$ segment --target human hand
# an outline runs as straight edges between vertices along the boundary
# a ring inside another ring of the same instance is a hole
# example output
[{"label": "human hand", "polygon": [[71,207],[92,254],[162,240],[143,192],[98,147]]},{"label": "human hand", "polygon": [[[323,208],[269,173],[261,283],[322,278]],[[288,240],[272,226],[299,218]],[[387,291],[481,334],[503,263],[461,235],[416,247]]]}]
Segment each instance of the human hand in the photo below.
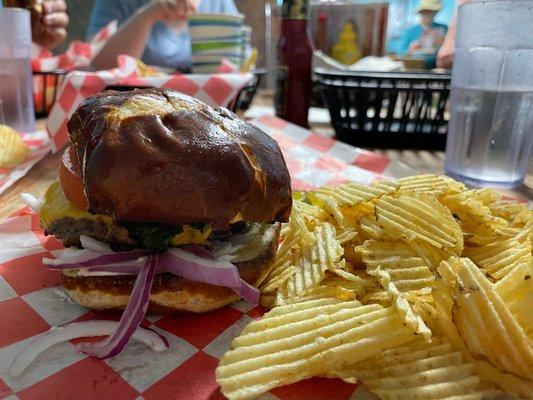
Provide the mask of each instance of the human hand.
[{"label": "human hand", "polygon": [[46,48],[51,49],[55,47],[65,40],[67,33],[66,29],[69,19],[67,12],[67,6],[64,0],[44,0],[42,4],[42,14],[32,18],[32,38],[34,42]]},{"label": "human hand", "polygon": [[421,43],[418,41],[414,41],[416,42],[412,42],[409,47],[409,53],[414,52],[421,49]]},{"label": "human hand", "polygon": [[440,48],[437,54],[436,65],[440,68],[447,69],[451,69],[453,65],[454,51],[455,37],[454,30],[451,36],[447,36],[443,44]]},{"label": "human hand", "polygon": [[171,23],[177,20],[183,20],[190,14],[196,13],[199,2],[194,0],[152,0],[149,4],[143,7],[139,13],[143,14],[153,22],[160,22]]}]

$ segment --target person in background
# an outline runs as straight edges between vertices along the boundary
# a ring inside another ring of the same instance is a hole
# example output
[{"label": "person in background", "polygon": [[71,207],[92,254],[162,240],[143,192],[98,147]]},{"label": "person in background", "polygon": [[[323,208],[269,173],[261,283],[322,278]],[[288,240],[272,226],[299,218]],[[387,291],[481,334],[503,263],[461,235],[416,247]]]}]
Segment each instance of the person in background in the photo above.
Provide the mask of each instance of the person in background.
[{"label": "person in background", "polygon": [[[39,8],[32,9],[31,17],[32,37],[33,42],[41,46],[49,49],[53,49],[65,40],[67,35],[66,29],[69,19],[67,12],[67,6],[64,0],[43,0]],[[2,2],[0,2],[0,8],[2,8]],[[12,6],[18,6],[15,2]]]},{"label": "person in background", "polygon": [[421,20],[420,24],[412,27],[406,31],[402,38],[399,48],[400,56],[411,55],[425,59],[425,68],[434,68],[436,63],[436,55],[444,40],[445,35],[447,31],[447,26],[434,21],[435,16],[442,8],[441,0],[422,0],[416,10],[420,16]]},{"label": "person in background", "polygon": [[89,25],[87,35],[91,37],[113,20],[118,20],[119,30],[107,42],[97,56],[93,59],[92,66],[97,69],[108,69],[116,66],[116,57],[120,54],[126,54],[140,59],[147,64],[172,68],[186,68],[190,66],[191,59],[190,38],[188,32],[186,18],[190,13],[198,13],[239,14],[233,0],[96,0]]},{"label": "person in background", "polygon": [[[457,17],[457,13],[455,12],[451,23],[450,28],[447,33],[443,43],[437,55],[437,67],[445,69],[451,69],[453,65],[453,61],[455,42],[456,29]],[[465,3],[469,0],[457,0],[457,7]]]}]

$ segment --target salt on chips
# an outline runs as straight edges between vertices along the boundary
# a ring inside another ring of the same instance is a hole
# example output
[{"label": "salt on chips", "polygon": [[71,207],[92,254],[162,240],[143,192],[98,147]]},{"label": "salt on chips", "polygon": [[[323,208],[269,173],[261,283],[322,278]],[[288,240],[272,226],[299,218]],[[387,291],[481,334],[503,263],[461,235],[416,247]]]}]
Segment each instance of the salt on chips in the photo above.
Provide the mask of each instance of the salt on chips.
[{"label": "salt on chips", "polygon": [[424,260],[417,255],[405,242],[398,242],[369,240],[355,250],[361,254],[363,262],[367,266],[367,270],[370,274],[379,269],[387,272],[398,291],[405,292],[430,293],[434,278],[433,274]]},{"label": "salt on chips", "polygon": [[263,284],[261,302],[273,308],[261,320],[252,322],[232,344],[232,349],[222,359],[216,375],[224,394],[231,399],[253,398],[273,388],[313,376],[337,376],[350,382],[362,382],[383,399],[476,399],[500,396],[502,392],[519,397],[529,397],[533,393],[531,343],[533,326],[531,249],[533,213],[521,204],[509,203],[491,189],[471,190],[449,178],[432,175],[422,175],[365,186],[353,184],[296,194],[291,220],[282,229],[282,242],[272,271]]},{"label": "salt on chips", "polygon": [[372,210],[371,206],[368,202],[372,200],[394,191],[394,187],[380,185],[370,186],[361,185],[353,183],[349,183],[335,187],[327,187],[317,190],[314,196],[318,200],[324,204],[325,208],[332,214],[339,225],[344,225],[346,214],[353,217],[369,214]]},{"label": "salt on chips", "polygon": [[511,272],[518,266],[522,264],[533,264],[532,245],[530,237],[532,224],[528,224],[518,232],[515,237],[504,239],[497,237],[494,241],[482,246],[465,248],[464,255],[475,261],[476,265],[488,273],[493,278],[497,280],[501,279]]},{"label": "salt on chips", "polygon": [[393,233],[394,237],[408,242],[417,239],[424,241],[438,249],[449,250],[457,254],[461,254],[463,247],[463,237],[459,226],[448,209],[438,202],[436,198],[426,193],[410,193],[400,192],[396,197],[388,196],[381,197],[376,203],[376,214],[379,224],[386,230]]},{"label": "salt on chips", "polygon": [[533,304],[533,263],[526,263],[518,266],[512,271],[494,285],[494,288],[509,309],[512,314],[531,340],[533,340],[533,313],[531,308]]},{"label": "salt on chips", "polygon": [[504,219],[508,221],[512,226],[521,227],[533,219],[533,210],[528,209],[526,205],[520,203],[514,202],[507,202],[500,199],[502,198],[498,198],[498,199],[488,204],[489,209],[493,215]]},{"label": "salt on chips", "polygon": [[432,338],[431,344],[421,339],[407,345],[386,351],[358,364],[350,366],[344,370],[335,372],[330,375],[340,377],[349,382],[357,383],[362,382],[375,394],[384,399],[411,399],[432,400],[438,398],[471,399],[484,399],[498,397],[504,394],[495,385],[483,380],[475,371],[475,365],[467,361],[461,352],[456,349],[445,337]]},{"label": "salt on chips", "polygon": [[461,336],[466,343],[469,350],[473,355],[487,358],[491,364],[504,371],[526,379],[533,377],[533,348],[527,334],[514,317],[502,299],[495,290],[493,285],[476,266],[472,261],[466,258],[452,258],[442,263],[438,270],[440,274],[450,286],[454,305],[452,318]]},{"label": "salt on chips", "polygon": [[318,286],[325,276],[325,272],[329,270],[342,268],[343,263],[340,261],[344,251],[340,243],[336,237],[336,231],[333,225],[326,222],[316,226],[313,232],[314,236],[314,245],[303,250],[300,257],[295,264],[295,271],[285,282],[278,292],[275,304],[279,305],[284,304],[290,299],[303,293],[314,286]]},{"label": "salt on chips", "polygon": [[[364,306],[357,302],[332,302],[318,307],[316,299],[308,302],[285,306],[281,314],[274,307],[275,316],[270,316],[267,312],[265,319],[253,322],[245,328],[240,336],[233,340],[230,350],[222,358],[216,372],[216,378],[224,395],[232,399],[250,399],[273,388],[317,375],[324,375],[329,370],[343,369],[347,364],[367,359],[384,350],[408,343],[415,338],[413,332],[404,325],[393,307],[385,308],[376,304]],[[297,306],[297,311],[291,310],[292,306]]]},{"label": "salt on chips", "polygon": [[[434,315],[438,323],[437,329],[452,342],[454,346],[461,351],[468,361],[473,363],[476,367],[476,371],[485,379],[495,383],[509,395],[520,398],[529,398],[533,390],[533,381],[525,379],[497,368],[484,358],[480,358],[471,353],[465,341],[461,336],[457,327],[454,323],[453,316],[453,311],[455,308],[452,290],[455,282],[453,273],[446,275],[446,271],[449,271],[450,263],[443,263],[443,267],[444,277],[439,273],[436,280],[433,292],[434,300],[436,311]],[[455,262],[453,265],[458,266]]]},{"label": "salt on chips", "polygon": [[489,190],[485,189],[479,190],[470,190],[458,193],[445,195],[439,201],[448,208],[457,218],[465,237],[465,242],[480,245],[488,243],[496,238],[498,230],[505,229],[508,224],[506,220],[499,217],[493,216],[489,208],[484,202],[488,196],[483,194]]},{"label": "salt on chips", "polygon": [[466,189],[462,183],[457,182],[452,179],[445,176],[441,176],[430,174],[423,175],[411,176],[396,180],[399,185],[399,190],[404,191],[411,191],[425,193],[438,197],[452,193],[459,193]]},{"label": "salt on chips", "polygon": [[427,342],[431,342],[432,333],[423,320],[414,310],[404,294],[399,291],[394,282],[392,282],[390,275],[388,271],[383,271],[378,268],[372,272],[377,278],[380,283],[385,290],[390,293],[393,300],[393,303],[397,310],[400,317],[406,326],[410,327],[417,334],[422,335]]}]

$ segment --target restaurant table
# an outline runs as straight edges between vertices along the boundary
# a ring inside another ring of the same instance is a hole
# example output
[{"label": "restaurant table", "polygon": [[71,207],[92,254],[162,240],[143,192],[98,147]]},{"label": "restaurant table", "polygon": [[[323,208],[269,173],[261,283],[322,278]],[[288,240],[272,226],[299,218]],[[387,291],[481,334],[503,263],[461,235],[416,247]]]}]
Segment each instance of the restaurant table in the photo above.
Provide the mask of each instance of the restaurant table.
[{"label": "restaurant table", "polygon": [[[24,204],[20,197],[20,192],[28,192],[38,196],[44,192],[51,182],[57,179],[57,172],[62,152],[49,154],[38,163],[22,178],[0,195],[0,220],[21,208]],[[414,174],[421,173],[431,173],[442,174],[444,170],[444,153],[431,151],[415,150],[373,149],[371,150],[399,162],[411,168]],[[530,201],[533,200],[533,162],[530,161],[526,178],[523,185],[513,190],[513,192]],[[316,132],[331,137],[335,134],[330,126],[321,124],[310,128]],[[37,124],[38,129],[44,129],[46,119],[38,119]],[[254,103],[263,103],[269,99],[259,97]]]},{"label": "restaurant table", "polygon": [[[218,361],[229,347],[231,341],[250,320],[259,318],[266,310],[240,302],[208,314],[175,316],[150,315],[147,319],[148,327],[158,330],[169,340],[171,350],[164,353],[154,353],[134,344],[125,349],[124,356],[101,362],[76,352],[72,343],[63,343],[41,355],[41,360],[19,377],[9,377],[7,373],[9,364],[29,339],[53,326],[58,326],[77,320],[102,318],[104,314],[99,314],[76,305],[59,288],[60,274],[42,267],[41,260],[60,249],[61,245],[51,237],[45,237],[38,227],[38,217],[27,210],[21,210],[20,192],[28,192],[38,196],[56,179],[61,156],[60,152],[48,155],[32,168],[29,173],[0,195],[0,219],[19,211],[17,215],[10,219],[0,234],[0,243],[5,261],[0,266],[0,305],[0,397],[31,399],[66,398],[65,392],[79,399],[106,398],[189,398],[198,400],[223,398],[214,377]],[[308,132],[274,118],[269,119],[260,118],[255,122],[264,128],[275,127],[271,132],[285,150],[287,163],[293,167],[298,165],[290,147],[295,144],[290,138],[300,137],[302,145],[293,147],[300,154],[313,158],[311,144],[323,148],[325,144],[345,155],[354,151],[369,167],[369,158],[386,162],[386,167],[376,174],[370,169],[344,163],[341,159],[322,155],[293,174],[293,184],[304,178],[300,173],[317,180],[327,174],[332,177],[325,182],[336,182],[334,173],[313,168],[320,165],[334,169],[346,166],[347,178],[356,176],[368,182],[385,172],[417,173],[442,171],[443,154],[430,152],[377,150],[395,162],[372,155]],[[294,398],[297,393],[335,393],[338,400],[354,398],[366,400],[371,398],[365,390],[336,379],[315,378],[277,389],[264,397],[285,400]],[[331,137],[331,129],[324,125],[312,127],[318,132]],[[119,315],[105,312],[105,318],[119,319]],[[397,161],[409,165],[411,169],[398,168]],[[38,127],[43,129],[45,121],[39,120]],[[530,171],[527,182],[531,183],[533,176]],[[531,193],[531,186],[520,190]]]}]

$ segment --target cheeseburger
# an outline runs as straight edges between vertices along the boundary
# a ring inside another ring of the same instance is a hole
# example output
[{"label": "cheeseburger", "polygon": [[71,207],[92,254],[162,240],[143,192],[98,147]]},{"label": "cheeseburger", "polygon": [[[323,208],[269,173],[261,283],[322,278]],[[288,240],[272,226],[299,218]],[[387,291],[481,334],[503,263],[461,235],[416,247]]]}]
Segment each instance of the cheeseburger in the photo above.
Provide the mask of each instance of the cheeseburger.
[{"label": "cheeseburger", "polygon": [[280,222],[287,221],[292,206],[290,179],[281,151],[276,142],[258,128],[241,120],[234,114],[223,108],[212,108],[197,100],[171,90],[145,89],[128,92],[105,92],[84,100],[68,121],[70,145],[66,148],[59,171],[59,180],[49,187],[38,209],[45,235],[54,235],[70,248],[54,260],[44,260],[49,267],[63,270],[63,286],[73,300],[83,306],[94,309],[121,309],[147,295],[146,307],[158,312],[205,312],[232,303],[241,296],[252,302],[257,302],[257,287],[266,276],[276,253]]}]

